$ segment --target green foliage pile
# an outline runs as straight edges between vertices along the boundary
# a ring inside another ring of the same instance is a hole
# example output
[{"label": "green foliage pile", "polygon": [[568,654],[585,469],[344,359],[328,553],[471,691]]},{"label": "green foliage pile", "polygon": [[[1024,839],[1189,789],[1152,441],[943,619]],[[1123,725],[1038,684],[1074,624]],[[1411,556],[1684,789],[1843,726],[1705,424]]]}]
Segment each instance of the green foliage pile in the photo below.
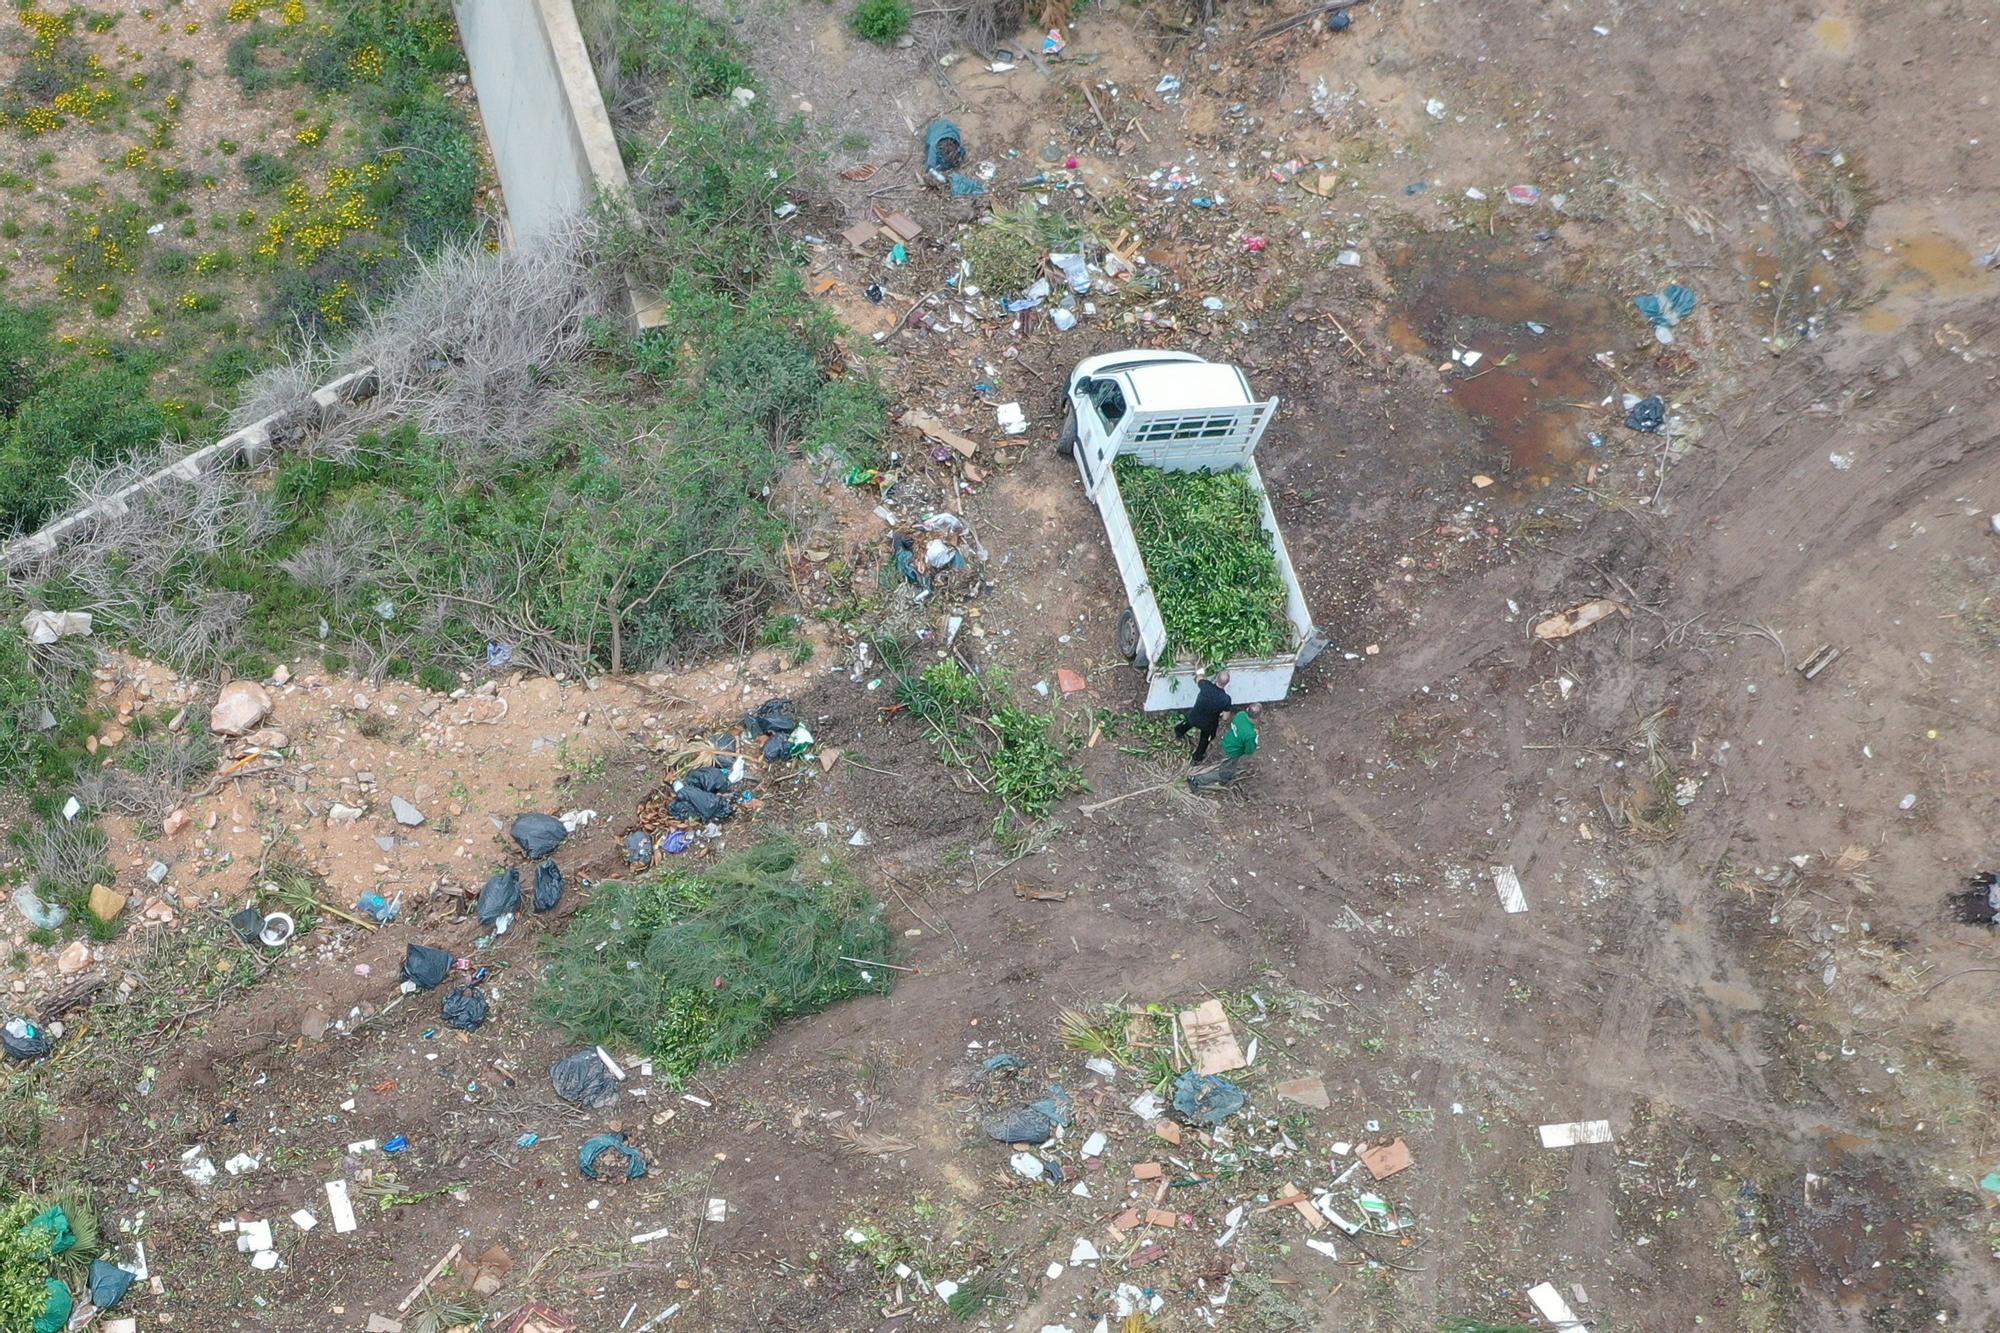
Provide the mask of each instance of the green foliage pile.
[{"label": "green foliage pile", "polygon": [[[897,697],[923,725],[925,734],[950,764],[984,775],[985,787],[1002,805],[995,833],[1007,833],[1015,815],[1041,820],[1063,798],[1084,788],[1083,775],[1054,737],[1053,718],[1004,702],[990,709],[988,686],[953,658],[937,660],[919,674],[899,674]],[[892,651],[884,646],[885,663]]]},{"label": "green foliage pile", "polygon": [[913,19],[913,12],[909,0],[860,0],[850,15],[851,27],[861,38],[885,45],[892,43],[909,32]]},{"label": "green foliage pile", "polygon": [[[89,1261],[103,1252],[96,1216],[79,1194],[65,1193],[50,1197],[15,1196],[0,1208],[0,1329],[7,1333],[26,1333],[48,1307],[50,1280],[68,1278],[71,1287],[80,1287]],[[54,1233],[36,1219],[52,1208],[61,1210],[62,1218]],[[61,1236],[65,1223],[68,1235]]]},{"label": "green foliage pile", "polygon": [[1262,525],[1260,500],[1246,472],[1167,471],[1139,463],[1128,456],[1117,459],[1114,472],[1167,632],[1166,664],[1186,656],[1202,666],[1217,667],[1233,659],[1272,657],[1286,651],[1292,631],[1285,617],[1285,588],[1277,566],[1272,536]]},{"label": "green foliage pile", "polygon": [[776,836],[723,860],[685,870],[669,865],[636,882],[601,883],[564,932],[546,939],[547,961],[535,1002],[536,1012],[577,1040],[641,1049],[678,1080],[705,1065],[722,1065],[752,1048],[779,1020],[818,1012],[845,998],[891,990],[897,973],[877,968],[871,981],[841,956],[883,960],[895,946],[880,905],[843,862]]},{"label": "green foliage pile", "polygon": [[72,463],[123,457],[153,444],[167,427],[167,417],[147,398],[150,358],[119,353],[100,359],[60,349],[53,336],[51,311],[0,299],[0,528],[10,533],[32,530],[58,513],[71,498],[63,477]]},{"label": "green foliage pile", "polygon": [[1008,808],[1038,819],[1046,815],[1060,799],[1084,788],[1081,769],[1071,763],[1052,737],[1052,720],[1046,715],[1030,713],[1015,705],[1004,706],[991,717],[997,740],[990,761],[993,792]]},{"label": "green foliage pile", "polygon": [[987,223],[969,230],[963,241],[963,253],[970,266],[972,281],[991,294],[1012,295],[1032,285],[1044,272],[1044,259],[1048,253],[1076,250],[1087,238],[1087,229],[1059,208],[1038,209],[1033,203],[1025,203],[1012,210],[995,213]]}]

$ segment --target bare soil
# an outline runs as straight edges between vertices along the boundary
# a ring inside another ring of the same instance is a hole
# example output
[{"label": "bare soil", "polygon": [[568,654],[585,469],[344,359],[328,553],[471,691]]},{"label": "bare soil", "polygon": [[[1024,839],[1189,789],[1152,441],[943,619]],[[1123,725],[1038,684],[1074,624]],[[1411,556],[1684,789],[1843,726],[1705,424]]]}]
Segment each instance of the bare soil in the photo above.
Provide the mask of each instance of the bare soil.
[{"label": "bare soil", "polygon": [[[1229,11],[1201,31],[1160,10],[1086,11],[1061,60],[987,74],[984,56],[860,50],[815,10],[746,19],[773,93],[852,120],[879,161],[950,113],[1010,207],[1024,177],[1077,157],[1094,224],[1164,273],[1156,290],[1107,296],[1077,330],[967,319],[942,279],[956,265],[954,206],[901,166],[841,188],[851,217],[900,206],[927,227],[906,271],[832,243],[816,265],[843,311],[888,285],[884,371],[908,405],[936,412],[981,442],[958,499],[992,553],[984,592],[924,612],[980,611],[960,649],[1023,695],[1067,666],[1091,685],[1055,707],[1100,800],[1174,772],[1110,646],[1119,585],[1094,516],[1052,439],[1060,377],[1086,353],[1145,342],[1237,361],[1284,404],[1259,457],[1317,618],[1336,644],[1267,719],[1252,774],[1219,802],[1147,794],[1087,817],[1070,801],[1018,860],[991,837],[993,804],[849,671],[850,632],[787,676],[773,657],[683,683],[510,684],[511,714],[480,741],[445,706],[393,744],[357,742],[339,683],[304,678],[306,795],[272,785],[210,799],[240,868],[256,844],[231,803],[283,811],[336,888],[474,881],[495,855],[488,815],[595,806],[571,874],[615,873],[614,839],[658,778],[652,748],[783,692],[854,762],[802,778],[767,817],[844,847],[898,915],[916,974],[894,992],[784,1026],[760,1051],[679,1091],[639,1074],[608,1113],[566,1111],[541,1072],[563,1044],[523,1013],[536,921],[480,956],[504,965],[496,1022],[463,1036],[393,990],[403,942],[474,943],[444,897],[379,934],[331,926],[157,1056],[151,1093],[109,1087],[86,1108],[93,1177],[143,1210],[158,1291],[134,1303],[143,1327],[360,1328],[398,1303],[451,1245],[513,1256],[492,1311],[541,1298],[586,1327],[756,1329],[951,1327],[937,1280],[993,1286],[970,1327],[1116,1326],[1120,1283],[1162,1298],[1151,1327],[1432,1329],[1453,1315],[1540,1326],[1524,1292],[1547,1280],[1598,1329],[1902,1329],[1994,1326],[1995,1195],[1994,935],[1951,918],[1946,896],[1990,861],[2000,584],[1996,287],[2000,202],[1983,72],[2000,52],[1975,7],[1730,13],[1372,3],[1347,30],[1247,40],[1276,10]],[[1167,1230],[1106,1232],[1129,1201],[1156,1197],[1130,1170],[1163,1151],[1128,1109],[1142,1078],[1091,1073],[1057,1035],[1059,1010],[1227,997],[1239,1040],[1260,1045],[1230,1142],[1182,1145]],[[1416,1164],[1375,1186],[1410,1225],[1312,1250],[1295,1210],[1256,1211],[1288,1182],[1321,1190],[1348,1164],[1334,1149],[1403,1138]],[[1061,1156],[1091,1193],[1020,1178],[978,1125],[1056,1079],[1078,1099]],[[863,497],[843,494],[825,560],[800,562],[808,602],[874,586],[883,558]],[[394,1168],[400,1188],[456,1192],[301,1234],[283,1220],[335,1177]],[[576,1143],[615,1123],[653,1160],[644,1182],[580,1181]],[[350,834],[291,812],[361,767],[377,772],[377,805]],[[392,788],[456,821],[385,858],[373,842]],[[1664,347],[1630,302],[1676,280],[1702,302]],[[214,1223],[272,1217],[284,1267],[255,1273]],[[172,1168],[193,1142],[266,1165],[198,1191]],[[1542,618],[1600,596],[1623,611],[1567,640],[1534,637]],[[1624,393],[1667,397],[1675,434],[1627,430]],[[1603,1119],[1612,1143],[1544,1149],[1538,1125]],[[990,404],[1017,399],[1034,424],[1025,441],[999,437]],[[1328,1108],[1279,1101],[1274,1083],[1316,1073]],[[912,438],[900,445],[930,496],[952,492]],[[1528,910],[1503,912],[1492,867],[1518,871]],[[345,1145],[401,1132],[412,1150],[395,1162]],[[1018,1077],[973,1077],[996,1049],[1027,1060]],[[564,774],[547,737],[606,764]],[[1073,1148],[1094,1129],[1111,1140],[1093,1168]],[[1798,669],[1824,644],[1840,656],[1811,679]],[[302,1034],[312,1011],[350,1026]]]}]

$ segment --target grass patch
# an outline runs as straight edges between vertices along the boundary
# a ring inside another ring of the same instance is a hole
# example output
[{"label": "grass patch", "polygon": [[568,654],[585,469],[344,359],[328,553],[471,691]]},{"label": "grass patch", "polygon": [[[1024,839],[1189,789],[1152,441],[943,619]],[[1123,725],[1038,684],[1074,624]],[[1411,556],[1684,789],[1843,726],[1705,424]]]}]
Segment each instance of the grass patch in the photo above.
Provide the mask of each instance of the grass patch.
[{"label": "grass patch", "polygon": [[535,1001],[536,1012],[575,1039],[643,1050],[677,1080],[704,1066],[724,1064],[749,1050],[781,1019],[815,1013],[844,998],[891,990],[897,973],[881,968],[868,980],[841,956],[885,960],[895,944],[879,903],[843,862],[827,854],[809,853],[790,839],[778,837],[699,869],[665,871],[633,882],[601,883],[566,931],[546,942],[547,963]]},{"label": "grass patch", "polygon": [[908,0],[860,0],[850,15],[850,24],[856,34],[866,40],[885,45],[891,44],[909,32],[913,19],[913,10]]},{"label": "grass patch", "polygon": [[1167,632],[1167,650],[1162,659],[1169,664],[1183,655],[1212,669],[1235,659],[1272,657],[1284,651],[1292,633],[1284,614],[1286,590],[1278,570],[1272,536],[1263,525],[1261,500],[1245,471],[1211,472],[1165,471],[1122,456],[1115,463],[1115,473]]},{"label": "grass patch", "polygon": [[1038,208],[1027,202],[1012,210],[994,214],[990,222],[969,232],[963,242],[963,253],[970,266],[972,281],[991,294],[1010,295],[1026,288],[1044,273],[1044,260],[1047,253],[1077,250],[1089,234],[1082,224],[1060,210]]}]

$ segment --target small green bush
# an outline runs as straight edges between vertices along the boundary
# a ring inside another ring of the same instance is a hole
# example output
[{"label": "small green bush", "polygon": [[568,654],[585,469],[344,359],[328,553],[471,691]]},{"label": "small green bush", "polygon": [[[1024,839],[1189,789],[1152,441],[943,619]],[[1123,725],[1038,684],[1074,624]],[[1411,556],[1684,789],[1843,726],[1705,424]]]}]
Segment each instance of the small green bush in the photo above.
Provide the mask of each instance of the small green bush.
[{"label": "small green bush", "polygon": [[640,1049],[680,1080],[704,1065],[721,1065],[751,1049],[777,1021],[820,1011],[846,997],[890,991],[897,973],[876,968],[871,980],[842,956],[886,960],[895,944],[880,905],[841,860],[808,852],[779,836],[698,870],[666,870],[634,883],[600,883],[564,933],[548,937],[544,947],[548,962],[534,1003],[536,1012],[575,1039]]},{"label": "small green bush", "polygon": [[297,177],[297,170],[281,158],[264,152],[251,152],[241,159],[239,168],[246,182],[255,194],[266,194],[274,192]]},{"label": "small green bush", "polygon": [[913,10],[907,0],[860,0],[851,15],[850,22],[855,32],[864,39],[886,45],[909,33],[913,18]]}]

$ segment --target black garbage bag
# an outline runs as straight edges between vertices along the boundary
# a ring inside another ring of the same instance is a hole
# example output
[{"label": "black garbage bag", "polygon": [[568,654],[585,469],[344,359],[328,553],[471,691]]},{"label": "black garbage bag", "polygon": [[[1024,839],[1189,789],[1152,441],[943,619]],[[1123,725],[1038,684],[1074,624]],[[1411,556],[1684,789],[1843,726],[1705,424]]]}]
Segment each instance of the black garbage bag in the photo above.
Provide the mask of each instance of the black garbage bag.
[{"label": "black garbage bag", "polygon": [[629,864],[643,868],[651,865],[654,859],[655,851],[651,835],[641,829],[627,834],[623,840],[623,848]]},{"label": "black garbage bag", "polygon": [[566,839],[568,832],[561,820],[543,813],[527,813],[517,816],[511,827],[511,836],[526,856],[532,859],[540,859],[551,855]]},{"label": "black garbage bag", "polygon": [[1640,400],[1631,407],[1626,418],[1626,424],[1629,428],[1642,433],[1656,433],[1664,426],[1666,418],[1666,401],[1658,394]]},{"label": "black garbage bag", "polygon": [[447,995],[442,1004],[442,1014],[447,1025],[460,1030],[473,1031],[483,1025],[489,1015],[489,1002],[477,984],[469,984],[455,989]]},{"label": "black garbage bag", "polygon": [[252,905],[233,914],[228,920],[240,939],[247,943],[256,942],[259,938],[264,927],[265,916],[263,912]]},{"label": "black garbage bag", "polygon": [[112,1309],[124,1296],[134,1280],[132,1273],[105,1259],[100,1258],[93,1260],[89,1271],[88,1288],[91,1302],[100,1310]]},{"label": "black garbage bag", "polygon": [[721,755],[734,755],[737,751],[737,737],[733,734],[725,733],[711,737],[711,744]]},{"label": "black garbage bag", "polygon": [[762,749],[762,757],[768,762],[776,762],[784,759],[790,754],[791,748],[790,733],[772,735],[766,741]]},{"label": "black garbage bag", "polygon": [[553,859],[542,861],[536,869],[533,893],[533,905],[536,912],[552,911],[560,902],[565,890],[565,876]]},{"label": "black garbage bag", "polygon": [[773,698],[760,705],[758,709],[744,718],[744,727],[754,736],[777,734],[789,735],[799,724],[790,699]]},{"label": "black garbage bag", "polygon": [[580,1173],[586,1178],[593,1180],[601,1179],[596,1168],[598,1160],[607,1152],[617,1152],[626,1158],[625,1179],[638,1179],[647,1175],[647,1165],[642,1153],[629,1146],[625,1133],[618,1132],[597,1135],[585,1141],[579,1149],[578,1162]]},{"label": "black garbage bag", "polygon": [[682,779],[684,786],[698,789],[705,792],[716,793],[726,792],[731,785],[728,767],[720,764],[692,770],[684,775]]},{"label": "black garbage bag", "polygon": [[593,1048],[584,1048],[558,1060],[550,1068],[550,1075],[557,1095],[566,1101],[591,1109],[601,1109],[612,1104],[618,1096],[618,1083]]},{"label": "black garbage bag", "polygon": [[450,972],[454,958],[449,951],[412,942],[407,948],[401,974],[403,979],[413,982],[422,989],[428,990],[439,986]]},{"label": "black garbage bag", "polygon": [[46,1054],[52,1049],[52,1042],[41,1027],[22,1017],[13,1017],[0,1027],[0,1046],[4,1046],[6,1057],[19,1061],[30,1061]]},{"label": "black garbage bag", "polygon": [[478,917],[482,924],[493,925],[501,916],[518,911],[522,893],[518,869],[511,867],[492,876],[481,890],[476,903]]},{"label": "black garbage bag", "polygon": [[669,815],[674,818],[699,822],[717,822],[729,819],[734,811],[734,803],[727,794],[710,793],[693,788],[684,788],[669,806]]},{"label": "black garbage bag", "polygon": [[1011,1144],[1042,1144],[1055,1136],[1056,1124],[1048,1117],[1028,1105],[987,1117],[982,1123],[982,1127],[989,1137],[999,1142]]}]

